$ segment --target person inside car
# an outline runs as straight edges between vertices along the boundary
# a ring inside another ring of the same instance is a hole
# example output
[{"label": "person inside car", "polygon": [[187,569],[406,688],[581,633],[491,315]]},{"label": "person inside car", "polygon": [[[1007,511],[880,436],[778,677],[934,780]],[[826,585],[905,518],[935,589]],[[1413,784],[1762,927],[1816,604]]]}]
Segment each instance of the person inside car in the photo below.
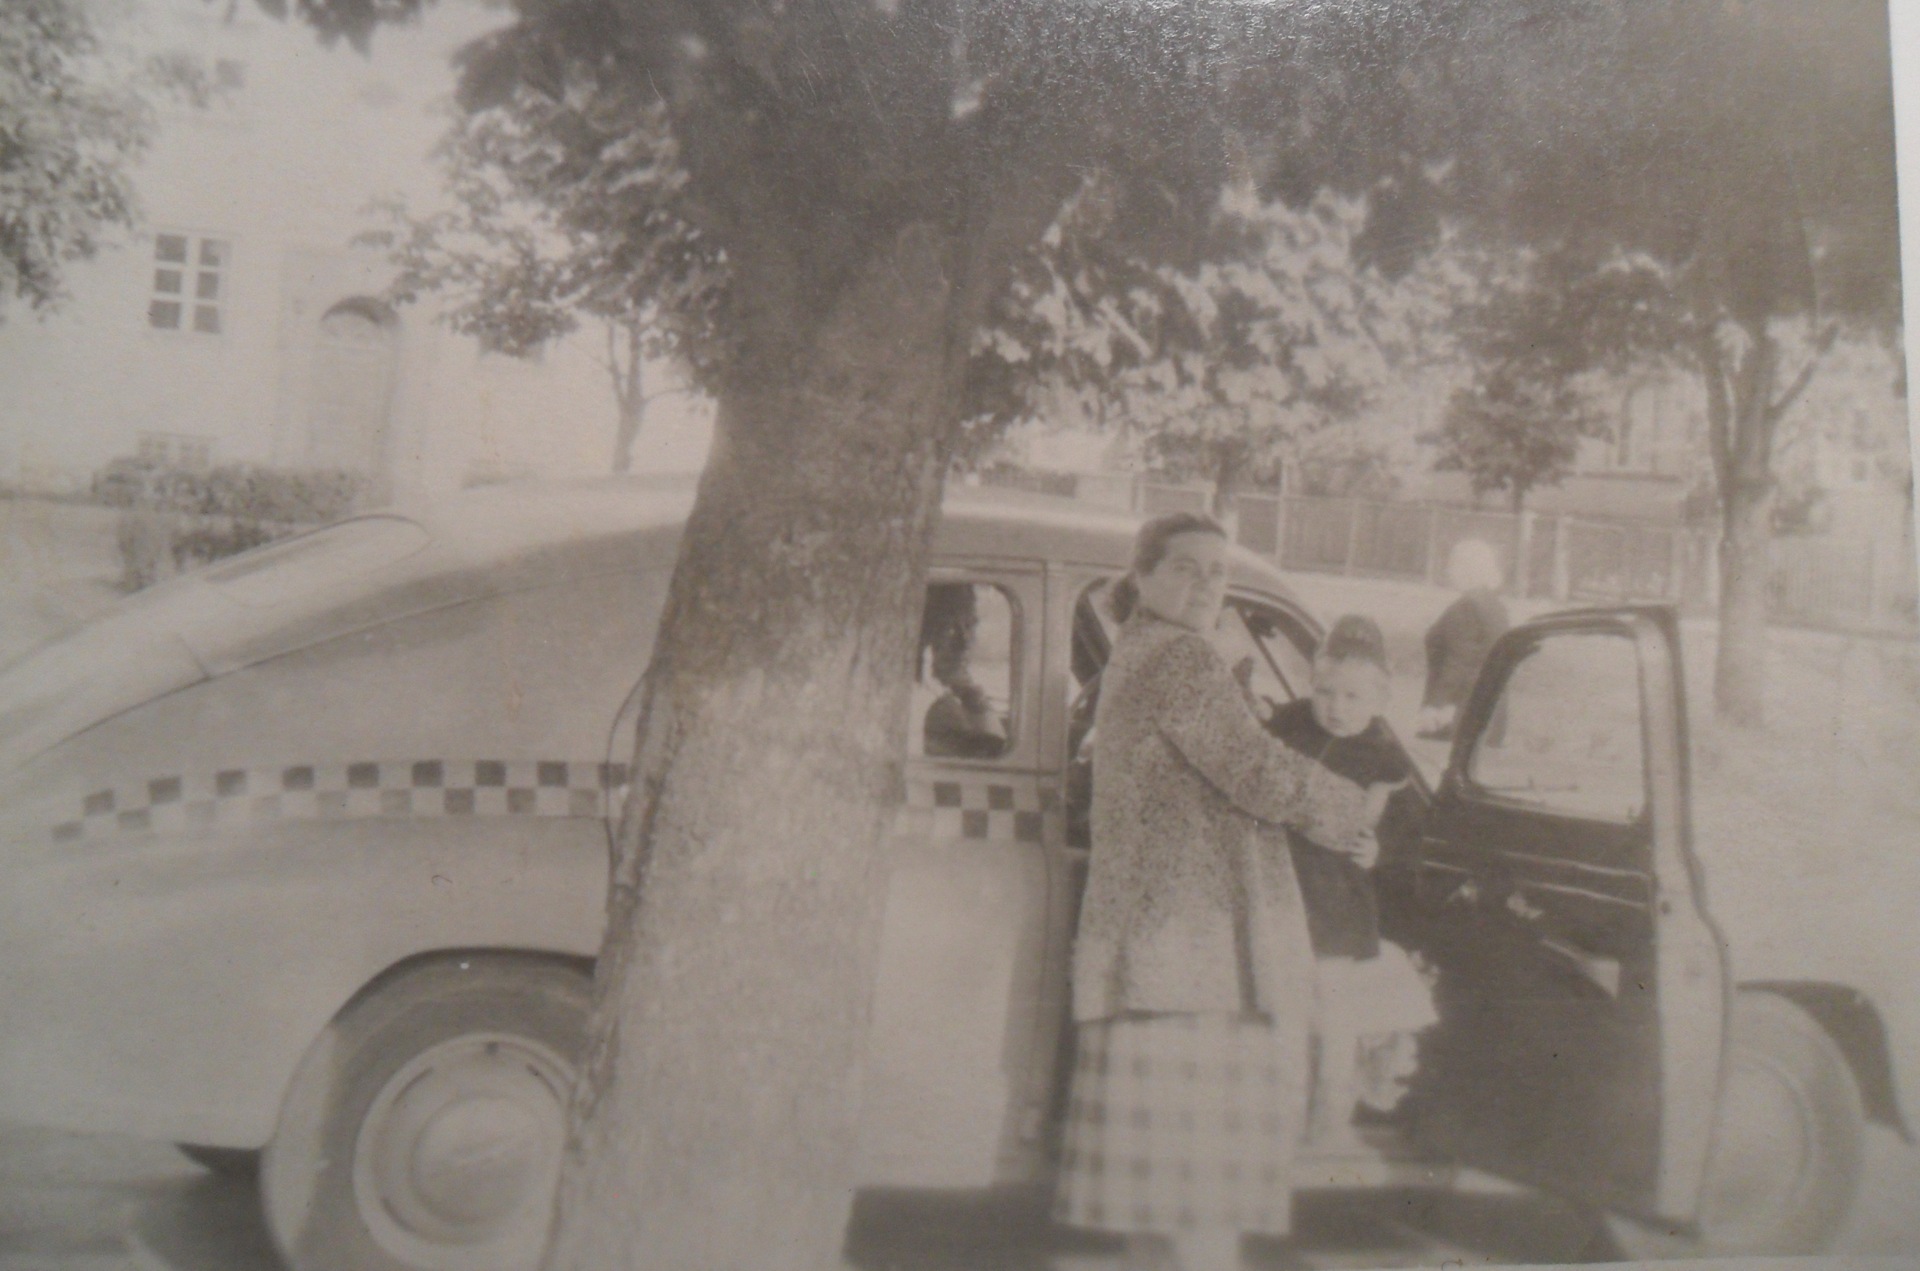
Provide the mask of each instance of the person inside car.
[{"label": "person inside car", "polygon": [[[1357,1146],[1351,1122],[1358,1101],[1385,1112],[1398,1100],[1405,1058],[1412,1050],[1403,1040],[1437,1019],[1429,994],[1406,951],[1379,936],[1379,909],[1370,872],[1379,857],[1378,839],[1368,832],[1346,851],[1334,851],[1290,829],[1288,837],[1307,912],[1319,986],[1318,1075],[1309,1140],[1323,1147]],[[1293,749],[1369,791],[1368,826],[1375,823],[1412,774],[1408,763],[1381,718],[1391,692],[1384,638],[1377,624],[1362,615],[1348,615],[1335,622],[1314,660],[1311,697],[1280,706],[1267,729]],[[1363,1040],[1370,1083],[1364,1094],[1359,1091]]]},{"label": "person inside car", "polygon": [[920,636],[920,660],[923,677],[928,674],[943,690],[927,709],[923,721],[924,754],[937,757],[994,758],[1004,754],[1008,745],[1007,720],[995,711],[985,691],[973,679],[970,663],[979,623],[978,604],[973,585],[964,583],[935,583],[928,588]]}]

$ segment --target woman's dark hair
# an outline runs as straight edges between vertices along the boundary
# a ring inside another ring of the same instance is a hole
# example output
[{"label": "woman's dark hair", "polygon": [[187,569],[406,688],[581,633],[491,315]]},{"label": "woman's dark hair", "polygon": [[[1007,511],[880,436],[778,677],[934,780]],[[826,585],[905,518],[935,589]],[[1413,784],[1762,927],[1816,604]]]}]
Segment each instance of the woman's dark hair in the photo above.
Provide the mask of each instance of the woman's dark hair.
[{"label": "woman's dark hair", "polygon": [[1117,620],[1124,622],[1132,615],[1139,599],[1137,577],[1154,571],[1164,558],[1173,539],[1183,534],[1202,533],[1227,538],[1225,528],[1209,515],[1176,510],[1153,518],[1143,524],[1136,535],[1130,570],[1113,587],[1109,602],[1110,611]]}]

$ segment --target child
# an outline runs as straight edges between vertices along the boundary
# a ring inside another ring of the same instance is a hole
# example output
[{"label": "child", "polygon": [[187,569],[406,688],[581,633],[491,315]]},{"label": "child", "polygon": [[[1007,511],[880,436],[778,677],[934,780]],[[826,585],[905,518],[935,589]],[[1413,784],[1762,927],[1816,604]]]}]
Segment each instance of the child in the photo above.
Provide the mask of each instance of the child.
[{"label": "child", "polygon": [[[1396,1102],[1410,1057],[1411,1034],[1437,1019],[1425,985],[1404,949],[1380,940],[1378,906],[1370,873],[1379,849],[1371,838],[1353,856],[1323,847],[1289,831],[1289,840],[1306,910],[1321,991],[1320,1068],[1309,1140],[1332,1148],[1355,1145],[1351,1120],[1356,1106],[1363,1055],[1372,1071],[1364,1099],[1384,1112]],[[1312,697],[1283,705],[1267,725],[1272,733],[1293,748],[1368,789],[1373,822],[1410,775],[1408,763],[1380,718],[1391,690],[1383,637],[1376,623],[1351,614],[1337,621],[1314,659]],[[1393,1071],[1377,1071],[1383,1063],[1395,1065]]]}]

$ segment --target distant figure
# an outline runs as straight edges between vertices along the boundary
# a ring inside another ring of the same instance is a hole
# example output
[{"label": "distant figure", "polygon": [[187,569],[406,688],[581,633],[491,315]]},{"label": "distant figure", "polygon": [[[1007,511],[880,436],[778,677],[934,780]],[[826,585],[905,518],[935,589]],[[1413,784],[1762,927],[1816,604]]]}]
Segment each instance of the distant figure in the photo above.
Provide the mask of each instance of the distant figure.
[{"label": "distant figure", "polygon": [[970,662],[979,623],[977,601],[973,585],[939,583],[929,586],[920,635],[921,662],[925,668],[930,653],[930,676],[945,690],[928,708],[923,725],[924,753],[929,756],[995,759],[1008,749],[1007,721],[994,709],[987,695],[972,678]]},{"label": "distant figure", "polygon": [[1444,740],[1452,738],[1458,713],[1471,691],[1481,666],[1495,641],[1512,625],[1499,592],[1505,577],[1495,551],[1483,541],[1468,539],[1456,543],[1449,557],[1447,579],[1450,586],[1461,593],[1426,632],[1427,679],[1416,728],[1419,737]]}]

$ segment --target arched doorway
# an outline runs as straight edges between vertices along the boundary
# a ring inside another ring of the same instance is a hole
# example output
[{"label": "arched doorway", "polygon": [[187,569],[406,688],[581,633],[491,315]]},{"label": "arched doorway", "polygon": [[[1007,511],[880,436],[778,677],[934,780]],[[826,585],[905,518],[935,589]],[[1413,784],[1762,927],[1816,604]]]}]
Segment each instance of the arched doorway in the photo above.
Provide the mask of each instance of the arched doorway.
[{"label": "arched doorway", "polygon": [[306,461],[310,466],[361,472],[380,482],[391,476],[392,446],[390,412],[399,354],[399,322],[391,306],[369,297],[353,297],[331,306],[320,319],[315,346],[308,416]]}]

